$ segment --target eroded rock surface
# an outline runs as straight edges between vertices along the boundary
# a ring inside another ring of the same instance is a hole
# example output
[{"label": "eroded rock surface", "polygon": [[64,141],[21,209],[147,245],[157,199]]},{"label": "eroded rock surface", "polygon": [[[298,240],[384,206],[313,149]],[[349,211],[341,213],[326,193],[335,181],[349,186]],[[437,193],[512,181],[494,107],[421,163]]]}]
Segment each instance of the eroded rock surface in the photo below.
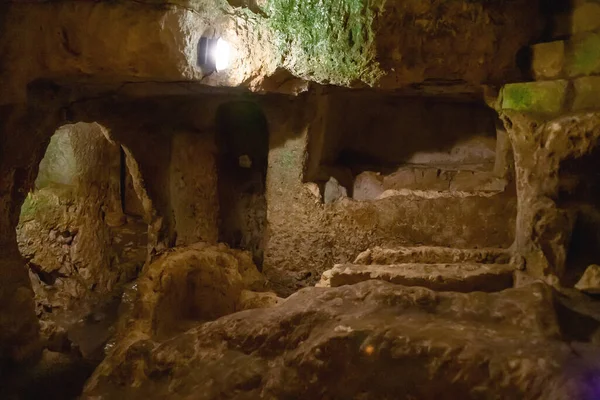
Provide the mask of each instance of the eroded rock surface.
[{"label": "eroded rock surface", "polygon": [[597,363],[586,359],[594,353],[584,346],[579,351],[591,352],[580,356],[559,339],[560,331],[553,311],[551,290],[542,283],[493,294],[438,293],[422,288],[409,288],[375,281],[338,288],[308,288],[300,291],[275,308],[246,311],[197,326],[162,343],[146,339],[135,342],[124,352],[112,352],[88,383],[83,399],[130,398],[273,399],[295,398],[302,399],[332,398],[393,399],[400,393],[406,398],[431,399],[510,399],[592,399],[597,393],[593,381],[599,372]]},{"label": "eroded rock surface", "polygon": [[110,141],[102,127],[97,124],[64,125],[53,137],[41,163],[35,189],[29,193],[21,210],[20,221],[16,231],[20,253],[25,257],[35,295],[37,315],[43,322],[42,327],[46,337],[52,336],[91,312],[96,305],[106,301],[112,296],[119,296],[121,287],[136,277],[146,258],[146,224],[132,220],[128,223],[120,202],[120,150],[117,144]]},{"label": "eroded rock surface", "polygon": [[[269,0],[248,8],[232,7],[240,2],[194,0],[171,1],[63,2],[10,2],[4,8],[6,32],[0,44],[6,59],[4,64],[12,78],[3,82],[7,96],[0,99],[2,104],[25,99],[25,85],[41,77],[74,77],[83,80],[93,76],[102,81],[123,82],[147,81],[196,82],[216,86],[243,86],[258,90],[297,92],[306,89],[299,79],[347,86],[370,85],[388,89],[405,88],[414,83],[435,93],[438,80],[457,91],[477,92],[480,83],[514,78],[519,75],[514,60],[516,52],[538,35],[539,27],[530,21],[538,16],[537,1],[518,0],[508,3],[500,1],[452,1],[440,0],[429,3],[418,1],[399,2],[386,0],[363,2],[344,0],[329,4],[291,0]],[[217,75],[198,67],[197,46],[202,35],[223,37],[231,43],[234,54],[230,70]]]},{"label": "eroded rock surface", "polygon": [[[264,291],[265,284],[264,279],[255,266],[249,253],[231,249],[224,244],[212,245],[205,243],[197,243],[192,245],[171,250],[146,267],[130,293],[126,294],[131,310],[125,317],[129,321],[120,321],[125,324],[132,324],[133,328],[128,327],[127,332],[132,333],[163,337],[186,328],[190,324],[200,321],[209,321],[234,312],[243,308],[243,300],[253,296],[246,292],[249,290]],[[241,297],[244,290],[245,296]]]},{"label": "eroded rock surface", "polygon": [[530,113],[522,113],[506,111],[503,117],[514,147],[517,188],[519,199],[515,244],[517,252],[524,257],[528,272],[537,277],[554,274],[564,281],[569,247],[577,220],[591,219],[580,212],[581,206],[588,202],[593,204],[596,200],[590,197],[594,186],[586,181],[581,170],[570,182],[564,178],[564,170],[569,161],[583,159],[588,155],[592,154],[600,136],[600,118],[598,113],[592,112],[573,113],[556,118]]},{"label": "eroded rock surface", "polygon": [[436,290],[441,290],[463,292],[479,291],[490,292],[502,290],[512,287],[514,268],[510,265],[456,263],[458,264],[411,264],[377,265],[337,264],[330,270],[324,272],[318,286],[325,287],[334,287],[353,284],[371,279],[375,279],[408,286],[420,286]]},{"label": "eroded rock surface", "polygon": [[367,250],[359,254],[354,262],[356,264],[369,265],[373,264],[386,265],[411,262],[416,263],[493,263],[503,264],[510,262],[510,251],[503,249],[464,249],[424,246],[417,247],[401,247],[393,248],[375,247]]}]

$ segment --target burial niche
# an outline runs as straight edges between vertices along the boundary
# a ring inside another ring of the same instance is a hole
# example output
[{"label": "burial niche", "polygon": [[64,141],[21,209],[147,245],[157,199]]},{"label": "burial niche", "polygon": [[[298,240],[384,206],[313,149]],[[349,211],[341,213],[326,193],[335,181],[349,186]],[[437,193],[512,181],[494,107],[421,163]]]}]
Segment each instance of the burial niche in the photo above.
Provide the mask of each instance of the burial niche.
[{"label": "burial niche", "polygon": [[329,101],[327,114],[320,130],[312,132],[309,153],[310,160],[305,180],[318,183],[325,203],[330,203],[342,197],[349,197],[359,201],[376,200],[403,191],[486,193],[502,192],[506,188],[507,169],[510,159],[509,144],[504,131],[499,129],[499,122],[496,114],[482,103],[463,100],[373,95],[368,96],[347,95],[333,95]]}]

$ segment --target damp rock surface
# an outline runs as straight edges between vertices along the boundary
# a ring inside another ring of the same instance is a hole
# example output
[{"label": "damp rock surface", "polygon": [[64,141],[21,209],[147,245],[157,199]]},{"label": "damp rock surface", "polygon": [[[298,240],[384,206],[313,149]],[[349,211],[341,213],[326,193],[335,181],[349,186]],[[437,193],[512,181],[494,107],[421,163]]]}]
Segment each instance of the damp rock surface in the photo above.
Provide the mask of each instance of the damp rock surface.
[{"label": "damp rock surface", "polygon": [[598,363],[577,356],[567,344],[560,341],[559,326],[552,310],[552,291],[542,283],[494,294],[434,292],[423,288],[410,288],[382,282],[371,281],[338,288],[305,288],[274,308],[245,311],[194,327],[162,343],[151,340],[139,340],[122,353],[112,353],[89,381],[82,398],[167,398],[237,399],[328,398],[393,399],[401,392],[409,398],[430,399],[482,398],[563,399],[591,399],[595,392],[585,375],[597,373]]},{"label": "damp rock surface", "polygon": [[[501,1],[454,1],[442,0],[431,2],[378,0],[367,2],[348,0],[325,3],[290,0],[268,0],[258,6],[234,7],[238,2],[196,0],[162,1],[39,2],[10,2],[2,8],[7,32],[0,44],[6,59],[3,63],[14,79],[5,80],[3,90],[8,94],[0,100],[5,105],[16,99],[24,100],[27,84],[37,79],[58,76],[76,77],[83,80],[90,76],[109,82],[199,82],[213,86],[247,87],[257,91],[285,91],[293,93],[307,89],[302,80],[346,86],[373,86],[389,89],[406,88],[415,83],[422,90],[478,92],[477,84],[519,77],[513,55],[539,33],[538,25],[529,21],[538,17],[537,1],[517,0],[508,3]],[[231,43],[234,56],[230,70],[217,75],[198,67],[197,44],[203,34],[216,34]],[[439,81],[445,88],[435,87]]]}]

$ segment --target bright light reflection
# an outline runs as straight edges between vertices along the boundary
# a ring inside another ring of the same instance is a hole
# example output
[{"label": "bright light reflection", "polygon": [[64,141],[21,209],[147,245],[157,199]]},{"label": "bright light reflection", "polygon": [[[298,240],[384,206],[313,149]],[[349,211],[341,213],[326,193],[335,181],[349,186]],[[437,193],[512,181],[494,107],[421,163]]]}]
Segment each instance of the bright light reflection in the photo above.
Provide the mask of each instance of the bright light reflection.
[{"label": "bright light reflection", "polygon": [[230,66],[231,48],[230,44],[226,41],[220,38],[219,38],[213,51],[213,55],[215,66],[217,71],[221,71],[226,69]]}]

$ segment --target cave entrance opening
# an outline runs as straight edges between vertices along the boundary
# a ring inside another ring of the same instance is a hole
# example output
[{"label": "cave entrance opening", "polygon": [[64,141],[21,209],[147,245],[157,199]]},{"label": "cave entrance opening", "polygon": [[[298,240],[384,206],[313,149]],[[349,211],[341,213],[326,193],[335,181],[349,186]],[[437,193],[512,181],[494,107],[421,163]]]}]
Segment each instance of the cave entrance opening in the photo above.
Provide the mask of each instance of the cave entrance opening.
[{"label": "cave entrance opening", "polygon": [[[146,260],[148,224],[135,176],[140,174],[131,174],[131,166],[137,165],[128,150],[111,140],[108,130],[96,123],[79,123],[60,127],[51,138],[39,168],[34,188],[27,196],[21,210],[17,231],[17,239],[20,252],[25,259],[35,295],[36,308],[46,349],[51,352],[72,355],[83,364],[74,361],[74,368],[90,368],[104,357],[104,345],[112,333],[112,327],[117,317],[121,295],[127,284],[136,278]],[[84,384],[74,379],[75,384]]]},{"label": "cave entrance opening", "polygon": [[250,251],[258,268],[262,269],[267,206],[265,194],[269,147],[269,134],[267,120],[262,110],[256,103],[248,101],[237,101],[222,104],[216,112],[218,159],[218,191],[220,208],[219,223],[219,241],[226,243],[232,247]]}]

